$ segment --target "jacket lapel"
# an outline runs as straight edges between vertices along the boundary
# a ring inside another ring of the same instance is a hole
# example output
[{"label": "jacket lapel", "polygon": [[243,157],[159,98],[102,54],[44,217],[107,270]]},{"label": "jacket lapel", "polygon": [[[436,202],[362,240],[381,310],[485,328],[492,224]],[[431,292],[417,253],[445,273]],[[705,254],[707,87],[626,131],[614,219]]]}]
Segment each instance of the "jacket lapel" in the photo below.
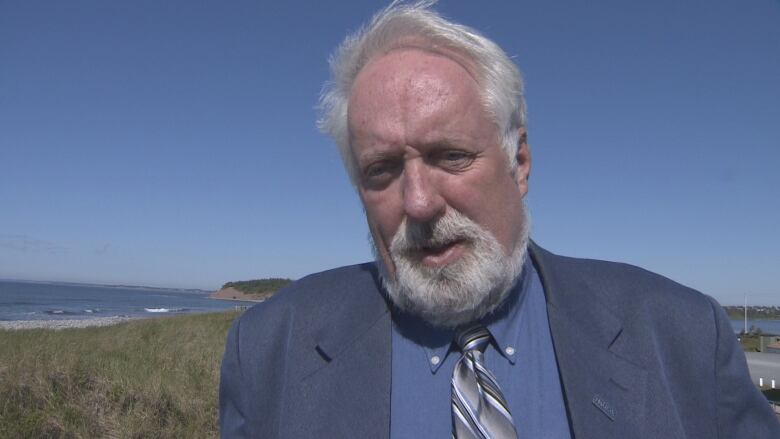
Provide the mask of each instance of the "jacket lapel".
[{"label": "jacket lapel", "polygon": [[321,318],[299,324],[312,326],[308,335],[309,348],[301,359],[300,367],[295,369],[295,376],[289,378],[290,388],[286,390],[285,400],[289,401],[283,423],[283,437],[357,437],[388,438],[390,425],[391,333],[391,320],[387,305],[380,291],[374,266],[365,265],[367,276],[350,280],[336,303],[324,304]]},{"label": "jacket lapel", "polygon": [[531,256],[542,280],[548,305],[548,315],[571,428],[576,438],[623,438],[642,437],[645,423],[645,394],[647,374],[644,369],[623,357],[621,347],[630,342],[623,330],[621,317],[604,304],[598,294],[579,281],[581,277],[570,271],[577,269],[568,264],[556,264],[556,257],[531,243]]}]

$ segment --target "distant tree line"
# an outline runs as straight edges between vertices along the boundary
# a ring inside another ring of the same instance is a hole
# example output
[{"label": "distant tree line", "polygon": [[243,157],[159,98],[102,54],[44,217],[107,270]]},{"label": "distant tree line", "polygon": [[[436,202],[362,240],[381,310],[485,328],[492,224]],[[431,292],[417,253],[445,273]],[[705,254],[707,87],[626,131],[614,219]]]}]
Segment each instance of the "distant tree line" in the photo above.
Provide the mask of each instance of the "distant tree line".
[{"label": "distant tree line", "polygon": [[283,288],[293,282],[293,279],[283,278],[264,278],[252,280],[229,282],[225,283],[221,288],[233,288],[247,294],[260,295],[269,295]]},{"label": "distant tree line", "polygon": [[[747,317],[752,320],[771,319],[780,319],[780,306],[747,306]],[[744,318],[745,309],[744,306],[723,306],[730,319],[740,320]]]}]

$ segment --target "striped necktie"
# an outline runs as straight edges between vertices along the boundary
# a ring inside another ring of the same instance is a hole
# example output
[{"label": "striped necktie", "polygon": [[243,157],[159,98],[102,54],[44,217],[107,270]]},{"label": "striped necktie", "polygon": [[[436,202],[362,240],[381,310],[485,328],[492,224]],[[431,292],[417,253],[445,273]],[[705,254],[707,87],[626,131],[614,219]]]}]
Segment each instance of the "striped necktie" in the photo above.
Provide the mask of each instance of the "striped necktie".
[{"label": "striped necktie", "polygon": [[493,374],[484,366],[483,352],[490,340],[491,336],[487,329],[478,323],[459,330],[456,336],[456,341],[463,354],[455,366],[452,381],[452,404],[453,438],[460,439],[494,439],[517,438],[517,434],[506,402]]}]

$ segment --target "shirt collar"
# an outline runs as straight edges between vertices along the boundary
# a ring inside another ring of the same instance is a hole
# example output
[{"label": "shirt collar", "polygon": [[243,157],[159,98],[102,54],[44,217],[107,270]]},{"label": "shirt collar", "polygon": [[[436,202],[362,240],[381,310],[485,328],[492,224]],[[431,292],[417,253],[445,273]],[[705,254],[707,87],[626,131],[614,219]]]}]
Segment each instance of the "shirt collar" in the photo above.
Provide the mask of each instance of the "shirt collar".
[{"label": "shirt collar", "polygon": [[454,329],[432,327],[419,317],[400,311],[394,308],[393,311],[393,323],[397,332],[402,336],[422,348],[420,351],[425,357],[421,359],[426,362],[430,368],[432,373],[436,372],[444,362],[451,350],[451,346],[454,335]]}]

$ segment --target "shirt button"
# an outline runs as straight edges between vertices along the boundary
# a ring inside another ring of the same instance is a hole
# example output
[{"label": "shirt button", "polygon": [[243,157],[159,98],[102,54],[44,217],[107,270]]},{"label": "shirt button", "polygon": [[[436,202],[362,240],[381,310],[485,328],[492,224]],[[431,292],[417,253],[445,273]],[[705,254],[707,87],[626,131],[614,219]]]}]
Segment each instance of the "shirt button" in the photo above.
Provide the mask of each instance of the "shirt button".
[{"label": "shirt button", "polygon": [[505,350],[506,354],[511,356],[514,355],[515,351],[516,350],[512,347],[507,347]]},{"label": "shirt button", "polygon": [[431,356],[430,362],[434,365],[438,365],[440,362],[440,357],[438,356],[433,356],[432,358]]}]

